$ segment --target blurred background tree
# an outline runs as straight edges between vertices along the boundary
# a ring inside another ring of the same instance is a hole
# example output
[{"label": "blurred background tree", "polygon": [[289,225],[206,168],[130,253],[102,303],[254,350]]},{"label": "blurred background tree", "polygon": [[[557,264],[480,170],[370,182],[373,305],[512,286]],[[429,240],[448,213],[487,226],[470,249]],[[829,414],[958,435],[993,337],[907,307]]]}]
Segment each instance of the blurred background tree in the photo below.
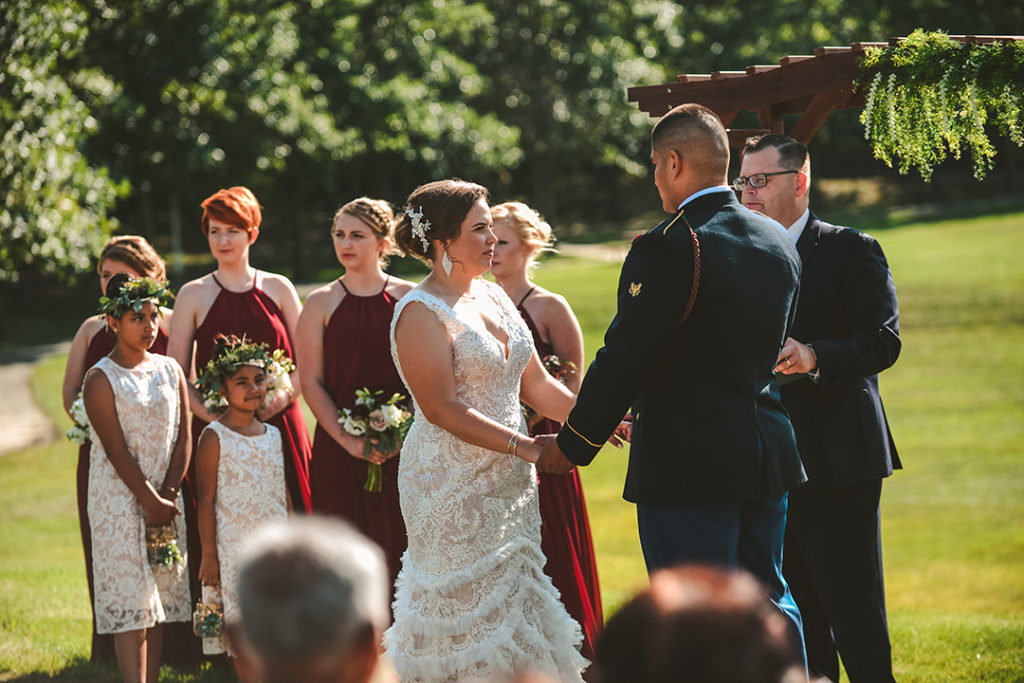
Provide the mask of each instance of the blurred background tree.
[{"label": "blurred background tree", "polygon": [[0,282],[13,283],[28,275],[49,274],[65,279],[90,268],[93,258],[116,224],[108,215],[120,190],[128,188],[112,181],[103,167],[80,152],[83,139],[97,130],[97,124],[85,102],[75,92],[108,93],[112,85],[108,77],[96,68],[75,68],[71,64],[81,51],[86,32],[82,26],[85,11],[78,2],[38,3],[31,0],[5,0],[0,31],[0,192]]},{"label": "blurred background tree", "polygon": [[[305,0],[141,0],[129,4],[104,0],[0,0],[8,9],[0,34],[4,70],[0,84],[0,124],[4,137],[0,175],[4,184],[2,279],[28,270],[66,273],[85,270],[115,217],[122,231],[144,233],[164,254],[193,253],[200,262],[207,249],[198,228],[199,201],[222,186],[251,186],[265,208],[264,229],[255,250],[256,262],[306,280],[337,269],[326,243],[330,217],[337,205],[363,193],[399,202],[419,183],[451,175],[476,180],[490,187],[495,200],[521,198],[536,206],[558,226],[613,224],[652,210],[648,141],[651,120],[625,100],[625,87],[665,82],[677,74],[737,69],[811,51],[819,45],[881,40],[921,27],[959,33],[1005,33],[1024,28],[1024,5],[983,0],[967,6],[947,0],[912,0],[904,4],[867,0],[729,0],[706,2],[558,0],[472,2],[465,0]],[[836,112],[813,143],[817,176],[883,175],[887,187],[919,181],[898,179],[872,157],[854,111]],[[964,185],[971,171],[953,166],[950,173]],[[185,263],[172,260],[172,271],[180,281]],[[999,168],[985,184],[1000,189]]]}]

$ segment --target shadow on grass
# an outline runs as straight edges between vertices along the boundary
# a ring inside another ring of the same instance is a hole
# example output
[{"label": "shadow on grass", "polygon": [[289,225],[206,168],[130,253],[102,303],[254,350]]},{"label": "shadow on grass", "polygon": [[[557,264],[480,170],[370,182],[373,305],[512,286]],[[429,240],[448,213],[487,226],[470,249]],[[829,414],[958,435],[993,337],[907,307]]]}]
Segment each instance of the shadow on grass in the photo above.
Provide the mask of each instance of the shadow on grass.
[{"label": "shadow on grass", "polygon": [[[109,662],[92,662],[82,657],[77,657],[70,662],[68,666],[58,672],[48,673],[33,672],[22,675],[0,674],[0,681],[7,683],[41,683],[55,681],[62,683],[115,683],[121,680],[116,664]],[[194,671],[182,671],[166,666],[162,667],[159,679],[161,683],[237,683],[238,679],[230,668],[223,668],[206,663],[201,669]]]}]

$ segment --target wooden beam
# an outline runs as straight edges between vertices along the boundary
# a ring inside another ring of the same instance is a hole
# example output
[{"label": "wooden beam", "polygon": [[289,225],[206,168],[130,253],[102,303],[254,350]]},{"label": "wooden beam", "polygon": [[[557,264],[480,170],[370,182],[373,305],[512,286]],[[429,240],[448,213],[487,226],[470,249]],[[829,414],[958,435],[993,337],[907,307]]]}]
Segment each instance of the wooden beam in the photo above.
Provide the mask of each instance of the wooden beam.
[{"label": "wooden beam", "polygon": [[730,111],[717,111],[715,112],[721,120],[724,126],[728,128],[738,115],[740,112],[740,110],[732,110]]},{"label": "wooden beam", "polygon": [[683,74],[677,76],[677,82],[682,83],[687,83],[708,81],[712,78],[710,74]]},{"label": "wooden beam", "polygon": [[827,118],[829,114],[841,105],[848,93],[848,89],[837,88],[835,89],[822,91],[815,95],[807,107],[799,121],[794,125],[789,134],[793,138],[805,144],[811,140]]},{"label": "wooden beam", "polygon": [[781,65],[752,65],[746,67],[745,72],[748,76],[754,75],[759,73],[763,73],[774,70],[780,68]]}]

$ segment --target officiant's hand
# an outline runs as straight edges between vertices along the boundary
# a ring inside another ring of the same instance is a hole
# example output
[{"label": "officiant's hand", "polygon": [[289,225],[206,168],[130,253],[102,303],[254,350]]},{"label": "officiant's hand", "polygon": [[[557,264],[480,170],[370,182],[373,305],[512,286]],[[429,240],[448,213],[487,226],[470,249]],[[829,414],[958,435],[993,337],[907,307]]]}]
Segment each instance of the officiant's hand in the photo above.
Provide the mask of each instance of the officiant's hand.
[{"label": "officiant's hand", "polygon": [[558,446],[556,439],[552,434],[544,438],[541,451],[540,456],[537,462],[537,468],[539,472],[553,474],[566,474],[570,472],[575,468],[575,464],[566,458],[564,454]]},{"label": "officiant's hand", "polygon": [[787,375],[812,373],[817,367],[817,359],[814,350],[808,345],[801,343],[790,337],[786,339],[777,359],[777,364],[774,369],[775,373]]}]

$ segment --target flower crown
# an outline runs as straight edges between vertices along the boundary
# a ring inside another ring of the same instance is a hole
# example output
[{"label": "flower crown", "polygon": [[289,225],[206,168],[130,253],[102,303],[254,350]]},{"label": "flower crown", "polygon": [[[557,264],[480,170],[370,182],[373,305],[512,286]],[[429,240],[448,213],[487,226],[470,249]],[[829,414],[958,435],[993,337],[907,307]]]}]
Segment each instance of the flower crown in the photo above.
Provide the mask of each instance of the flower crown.
[{"label": "flower crown", "polygon": [[422,206],[419,206],[417,211],[408,208],[405,213],[409,217],[413,235],[418,238],[421,242],[425,253],[429,251],[429,242],[426,236],[427,231],[431,228],[431,222],[423,217]]},{"label": "flower crown", "polygon": [[146,301],[154,301],[160,307],[168,306],[173,302],[174,296],[168,288],[166,282],[158,281],[151,278],[129,278],[121,287],[117,294],[113,297],[103,296],[99,299],[99,313],[119,318],[129,310],[139,312]]},{"label": "flower crown", "polygon": [[215,341],[213,357],[206,365],[196,381],[196,387],[203,396],[203,402],[207,409],[214,413],[222,412],[227,406],[227,400],[219,393],[224,380],[236,372],[238,368],[244,365],[251,365],[264,369],[267,375],[268,393],[281,389],[290,390],[292,385],[288,374],[295,369],[295,365],[281,348],[269,353],[267,344],[258,344],[246,341],[245,337],[238,339],[221,335]]}]

